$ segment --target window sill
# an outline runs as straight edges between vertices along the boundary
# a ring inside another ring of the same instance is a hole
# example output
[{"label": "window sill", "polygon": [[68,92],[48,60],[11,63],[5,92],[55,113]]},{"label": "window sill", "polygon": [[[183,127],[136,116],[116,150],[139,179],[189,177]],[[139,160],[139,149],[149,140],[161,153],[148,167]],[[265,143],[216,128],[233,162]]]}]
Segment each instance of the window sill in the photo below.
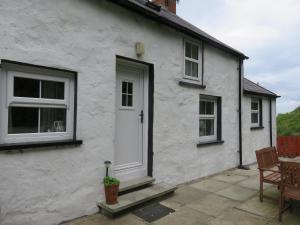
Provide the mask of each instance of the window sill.
[{"label": "window sill", "polygon": [[257,126],[255,127],[251,127],[250,130],[260,130],[265,128],[262,126]]},{"label": "window sill", "polygon": [[0,151],[7,151],[20,150],[38,148],[44,147],[61,146],[67,146],[72,145],[77,146],[82,144],[84,142],[81,140],[64,140],[62,141],[44,142],[26,143],[5,144],[0,144]]},{"label": "window sill", "polygon": [[199,82],[201,81],[197,81],[186,79],[182,78],[184,79],[180,79],[178,83],[181,86],[189,87],[193,88],[204,89],[207,87],[201,83]]},{"label": "window sill", "polygon": [[215,140],[213,141],[199,142],[197,145],[197,147],[199,147],[213,145],[223,144],[225,142],[222,140]]}]

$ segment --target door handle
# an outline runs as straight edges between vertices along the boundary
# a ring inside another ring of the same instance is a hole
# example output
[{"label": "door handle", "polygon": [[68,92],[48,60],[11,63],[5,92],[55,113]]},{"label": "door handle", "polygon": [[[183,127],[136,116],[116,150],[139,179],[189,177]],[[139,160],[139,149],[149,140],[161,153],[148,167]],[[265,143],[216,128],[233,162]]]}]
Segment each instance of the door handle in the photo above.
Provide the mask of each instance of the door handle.
[{"label": "door handle", "polygon": [[140,114],[139,114],[141,121],[142,124],[144,120],[144,113],[142,109]]}]

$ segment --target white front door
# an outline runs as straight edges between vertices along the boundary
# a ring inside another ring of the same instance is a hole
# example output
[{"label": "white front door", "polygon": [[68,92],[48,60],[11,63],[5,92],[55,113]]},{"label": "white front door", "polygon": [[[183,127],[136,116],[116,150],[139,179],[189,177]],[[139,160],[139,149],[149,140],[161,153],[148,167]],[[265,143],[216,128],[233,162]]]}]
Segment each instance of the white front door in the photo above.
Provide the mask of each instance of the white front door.
[{"label": "white front door", "polygon": [[147,176],[147,147],[148,107],[147,103],[148,99],[148,75],[147,68],[144,66],[137,65],[130,63],[122,62],[117,64],[117,76],[116,99],[116,129],[115,152],[115,175],[123,181]]}]

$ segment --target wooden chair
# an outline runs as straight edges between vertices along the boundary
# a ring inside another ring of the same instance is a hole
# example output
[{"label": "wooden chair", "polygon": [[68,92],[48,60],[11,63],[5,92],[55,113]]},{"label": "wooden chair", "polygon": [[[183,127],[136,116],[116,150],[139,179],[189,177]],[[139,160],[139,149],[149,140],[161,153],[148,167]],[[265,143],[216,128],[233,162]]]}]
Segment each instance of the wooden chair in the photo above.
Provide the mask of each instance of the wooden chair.
[{"label": "wooden chair", "polygon": [[260,200],[262,203],[263,199],[263,182],[277,185],[279,188],[281,177],[279,166],[279,162],[277,152],[275,147],[269,147],[259,150],[256,151],[256,155],[258,166],[258,167],[260,174]]},{"label": "wooden chair", "polygon": [[283,220],[282,219],[282,214],[288,207],[285,206],[285,200],[287,199],[300,201],[300,163],[292,162],[281,162],[281,176],[280,195],[279,216],[279,221]]}]

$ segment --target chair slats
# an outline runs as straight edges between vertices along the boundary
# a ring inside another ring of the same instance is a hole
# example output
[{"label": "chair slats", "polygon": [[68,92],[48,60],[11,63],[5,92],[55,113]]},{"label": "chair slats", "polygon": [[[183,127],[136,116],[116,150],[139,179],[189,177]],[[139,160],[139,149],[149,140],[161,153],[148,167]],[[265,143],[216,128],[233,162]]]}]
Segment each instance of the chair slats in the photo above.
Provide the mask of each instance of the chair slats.
[{"label": "chair slats", "polygon": [[277,183],[280,182],[281,177],[280,173],[274,173],[276,172],[272,173],[264,177],[265,182],[266,181],[270,181],[275,182]]},{"label": "chair slats", "polygon": [[285,199],[292,199],[300,201],[300,163],[294,162],[281,162],[280,166],[281,170],[281,175],[280,196],[279,217],[279,221],[283,220],[282,219],[282,213],[284,212],[285,206]]},{"label": "chair slats", "polygon": [[263,201],[263,182],[272,184],[277,185],[279,186],[281,178],[280,171],[278,166],[279,164],[278,155],[275,147],[267,147],[269,148],[265,148],[256,151],[256,155],[258,166],[258,168],[260,172],[260,201]]}]

